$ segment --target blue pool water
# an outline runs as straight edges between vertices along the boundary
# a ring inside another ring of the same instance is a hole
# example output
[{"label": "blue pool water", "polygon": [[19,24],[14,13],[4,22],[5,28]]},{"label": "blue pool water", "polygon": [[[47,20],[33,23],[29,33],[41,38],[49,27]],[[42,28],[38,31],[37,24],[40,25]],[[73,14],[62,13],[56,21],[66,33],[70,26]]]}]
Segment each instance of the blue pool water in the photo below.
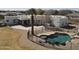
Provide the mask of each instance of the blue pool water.
[{"label": "blue pool water", "polygon": [[70,41],[71,39],[71,38],[68,34],[62,33],[54,33],[56,34],[52,34],[48,36],[47,36],[46,40],[47,38],[47,42],[53,43],[58,42],[59,43],[63,43],[67,41]]}]

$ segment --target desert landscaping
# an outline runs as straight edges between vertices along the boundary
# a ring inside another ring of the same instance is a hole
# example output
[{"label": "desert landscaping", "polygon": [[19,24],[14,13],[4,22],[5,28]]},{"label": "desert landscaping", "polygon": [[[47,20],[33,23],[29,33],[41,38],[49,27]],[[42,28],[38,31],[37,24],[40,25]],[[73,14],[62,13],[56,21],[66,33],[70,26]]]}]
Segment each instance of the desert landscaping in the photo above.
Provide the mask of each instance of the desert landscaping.
[{"label": "desert landscaping", "polygon": [[30,50],[35,49],[33,50],[38,49],[49,49],[42,46],[36,44],[28,40],[27,37],[26,32],[28,31],[19,30],[8,27],[1,27],[0,30],[0,50],[4,49],[5,50],[12,50],[12,49],[16,50],[20,49],[18,50]]}]

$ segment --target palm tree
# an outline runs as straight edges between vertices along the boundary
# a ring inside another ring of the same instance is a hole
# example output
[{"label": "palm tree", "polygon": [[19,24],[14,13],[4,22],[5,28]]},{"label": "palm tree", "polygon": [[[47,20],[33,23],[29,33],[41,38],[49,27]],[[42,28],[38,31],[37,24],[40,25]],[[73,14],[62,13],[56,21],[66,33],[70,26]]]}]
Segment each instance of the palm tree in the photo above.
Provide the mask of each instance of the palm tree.
[{"label": "palm tree", "polygon": [[32,25],[31,23],[32,29],[31,27],[32,35],[34,35],[34,15],[36,15],[36,10],[34,8],[30,8],[32,9],[29,9],[28,13],[29,12],[30,15],[31,13],[31,17]]}]

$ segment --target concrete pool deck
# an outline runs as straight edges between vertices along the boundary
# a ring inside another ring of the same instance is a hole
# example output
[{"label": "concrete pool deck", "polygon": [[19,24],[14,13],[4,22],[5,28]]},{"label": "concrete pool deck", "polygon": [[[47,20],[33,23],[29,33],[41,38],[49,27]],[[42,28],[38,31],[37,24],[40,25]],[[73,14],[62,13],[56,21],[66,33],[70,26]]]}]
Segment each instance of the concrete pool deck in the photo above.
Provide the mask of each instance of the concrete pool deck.
[{"label": "concrete pool deck", "polygon": [[70,33],[66,32],[54,31],[50,31],[48,32],[41,33],[36,35],[38,36],[43,35],[48,35],[53,34],[57,32],[58,33],[65,33],[70,35],[71,36],[75,34],[76,33]]},{"label": "concrete pool deck", "polygon": [[[72,50],[78,50],[79,50],[79,39],[76,38],[71,40],[72,43]],[[77,33],[72,33],[64,32],[56,31],[52,32],[54,31],[49,32],[51,31],[48,32],[37,34],[37,36],[44,35],[48,35],[53,34],[57,32],[62,33],[66,33],[70,35],[72,38],[73,35],[77,36],[75,34]],[[69,42],[65,43],[68,44],[64,47],[65,46],[60,46],[60,48],[64,49],[62,48],[67,49],[71,50],[70,48],[71,44],[71,43],[67,43]]]}]

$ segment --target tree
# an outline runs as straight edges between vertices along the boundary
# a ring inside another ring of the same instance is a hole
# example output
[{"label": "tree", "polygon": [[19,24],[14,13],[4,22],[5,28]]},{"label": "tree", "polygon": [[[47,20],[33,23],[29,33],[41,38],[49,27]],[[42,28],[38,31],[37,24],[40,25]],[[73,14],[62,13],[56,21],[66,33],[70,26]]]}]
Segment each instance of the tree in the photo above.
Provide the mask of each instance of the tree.
[{"label": "tree", "polygon": [[44,10],[40,9],[37,9],[36,12],[37,15],[43,15],[44,14]]},{"label": "tree", "polygon": [[32,22],[31,27],[32,25],[31,30],[33,36],[34,34],[34,15],[36,15],[36,9],[32,8],[28,10],[28,14],[31,14],[31,20]]},{"label": "tree", "polygon": [[54,14],[53,12],[53,15],[58,15],[58,11],[56,9]]},{"label": "tree", "polygon": [[28,10],[27,9],[26,14],[35,14],[36,16],[36,9],[32,8]]},{"label": "tree", "polygon": [[44,14],[47,15],[52,15],[52,10],[45,10]]},{"label": "tree", "polygon": [[65,15],[70,13],[74,13],[73,12],[72,10],[59,10],[58,14],[61,15]]},{"label": "tree", "polygon": [[58,11],[56,10],[51,10],[53,9],[49,10],[45,10],[44,14],[51,15],[57,15],[58,13]]}]

